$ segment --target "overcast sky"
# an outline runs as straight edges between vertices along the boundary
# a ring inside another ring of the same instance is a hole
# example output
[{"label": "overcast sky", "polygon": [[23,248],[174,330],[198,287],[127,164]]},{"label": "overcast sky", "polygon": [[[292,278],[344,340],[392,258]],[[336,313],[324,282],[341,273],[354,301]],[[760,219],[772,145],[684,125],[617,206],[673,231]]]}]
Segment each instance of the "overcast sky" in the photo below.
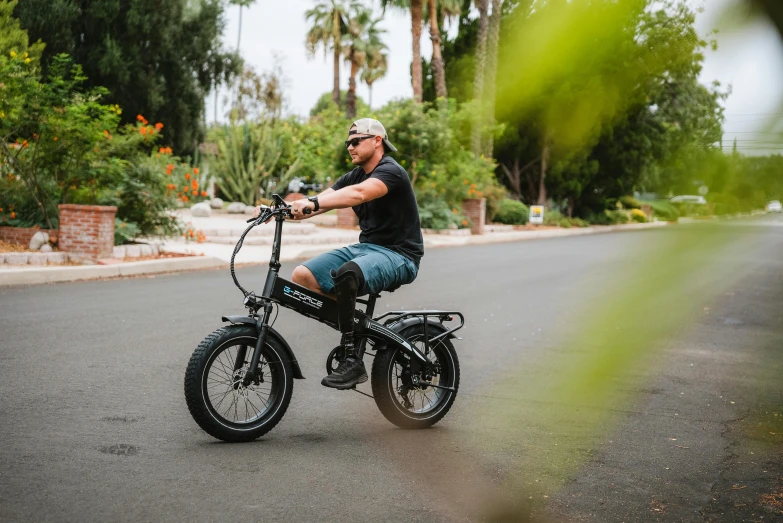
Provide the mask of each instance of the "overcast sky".
[{"label": "overcast sky", "polygon": [[[783,46],[773,26],[769,22],[760,21],[740,30],[721,29],[716,38],[719,46],[717,52],[707,51],[701,80],[706,86],[716,79],[726,86],[731,86],[731,93],[725,103],[726,112],[724,147],[729,148],[736,137],[739,149],[750,153],[764,152],[770,141],[783,142],[783,128],[769,128],[783,118]],[[272,69],[277,54],[288,82],[286,92],[288,113],[306,116],[319,97],[332,87],[332,60],[321,52],[311,59],[307,55],[304,44],[307,27],[303,13],[315,4],[315,0],[258,0],[249,8],[244,9],[240,50],[246,62],[260,72]],[[410,20],[408,13],[390,9],[381,24],[386,31],[384,39],[390,50],[387,76],[375,82],[373,92],[373,107],[380,107],[391,99],[412,97],[409,69],[412,58]],[[690,0],[693,6],[705,6],[705,11],[697,16],[697,28],[703,36],[718,26],[720,13],[730,0]],[[236,48],[239,8],[231,6],[226,13],[227,27],[223,38],[227,46]],[[421,42],[422,54],[429,59],[432,47],[425,28]],[[347,89],[348,68],[343,64],[341,68],[341,89]],[[358,94],[367,102],[369,93],[366,85],[359,82]],[[213,119],[213,98],[209,97],[207,104],[208,121]],[[377,13],[380,14],[379,2],[375,1]],[[778,145],[774,150],[783,151]]]}]

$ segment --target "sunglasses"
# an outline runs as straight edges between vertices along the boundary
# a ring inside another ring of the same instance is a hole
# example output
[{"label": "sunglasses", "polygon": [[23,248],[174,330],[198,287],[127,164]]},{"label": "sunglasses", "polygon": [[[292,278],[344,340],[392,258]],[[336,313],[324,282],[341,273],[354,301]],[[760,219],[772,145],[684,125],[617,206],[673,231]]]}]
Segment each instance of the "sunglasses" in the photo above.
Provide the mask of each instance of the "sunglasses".
[{"label": "sunglasses", "polygon": [[357,147],[360,142],[367,139],[376,137],[373,135],[368,135],[370,136],[365,136],[353,138],[345,141],[345,147],[347,148],[350,146]]}]

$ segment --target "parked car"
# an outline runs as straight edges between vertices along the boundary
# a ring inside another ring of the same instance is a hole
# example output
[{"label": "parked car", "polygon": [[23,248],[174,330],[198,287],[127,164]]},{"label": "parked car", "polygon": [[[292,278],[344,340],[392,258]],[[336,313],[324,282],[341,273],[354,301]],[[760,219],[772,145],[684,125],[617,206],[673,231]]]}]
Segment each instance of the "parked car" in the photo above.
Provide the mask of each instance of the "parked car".
[{"label": "parked car", "polygon": [[780,201],[776,200],[774,200],[769,202],[766,206],[766,212],[769,213],[783,213],[783,206]]},{"label": "parked car", "polygon": [[706,205],[707,202],[704,196],[698,195],[678,195],[680,196],[675,196],[670,199],[670,202],[675,203],[679,203],[701,205]]}]

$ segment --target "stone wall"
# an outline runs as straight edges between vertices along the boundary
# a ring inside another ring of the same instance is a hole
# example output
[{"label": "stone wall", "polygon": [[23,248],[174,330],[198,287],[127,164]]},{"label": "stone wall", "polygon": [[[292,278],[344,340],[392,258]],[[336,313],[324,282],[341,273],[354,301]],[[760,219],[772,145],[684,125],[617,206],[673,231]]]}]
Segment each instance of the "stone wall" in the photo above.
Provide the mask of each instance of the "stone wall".
[{"label": "stone wall", "polygon": [[112,206],[99,206],[64,204],[58,206],[60,211],[60,225],[58,246],[60,250],[95,259],[112,257],[114,244],[114,221],[117,208]]}]

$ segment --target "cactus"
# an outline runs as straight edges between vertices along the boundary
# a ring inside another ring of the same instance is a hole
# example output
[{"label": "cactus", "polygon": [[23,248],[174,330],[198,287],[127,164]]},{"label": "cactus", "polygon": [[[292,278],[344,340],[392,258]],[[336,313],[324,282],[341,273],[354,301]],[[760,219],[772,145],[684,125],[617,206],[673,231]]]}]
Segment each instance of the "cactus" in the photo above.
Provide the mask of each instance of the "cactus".
[{"label": "cactus", "polygon": [[286,169],[279,166],[280,156],[278,144],[270,124],[257,125],[246,124],[228,126],[223,136],[218,142],[218,153],[210,163],[210,172],[216,179],[221,191],[230,199],[254,206],[261,195],[268,196],[273,185],[280,186],[287,184],[299,168],[299,160],[296,161]]}]

